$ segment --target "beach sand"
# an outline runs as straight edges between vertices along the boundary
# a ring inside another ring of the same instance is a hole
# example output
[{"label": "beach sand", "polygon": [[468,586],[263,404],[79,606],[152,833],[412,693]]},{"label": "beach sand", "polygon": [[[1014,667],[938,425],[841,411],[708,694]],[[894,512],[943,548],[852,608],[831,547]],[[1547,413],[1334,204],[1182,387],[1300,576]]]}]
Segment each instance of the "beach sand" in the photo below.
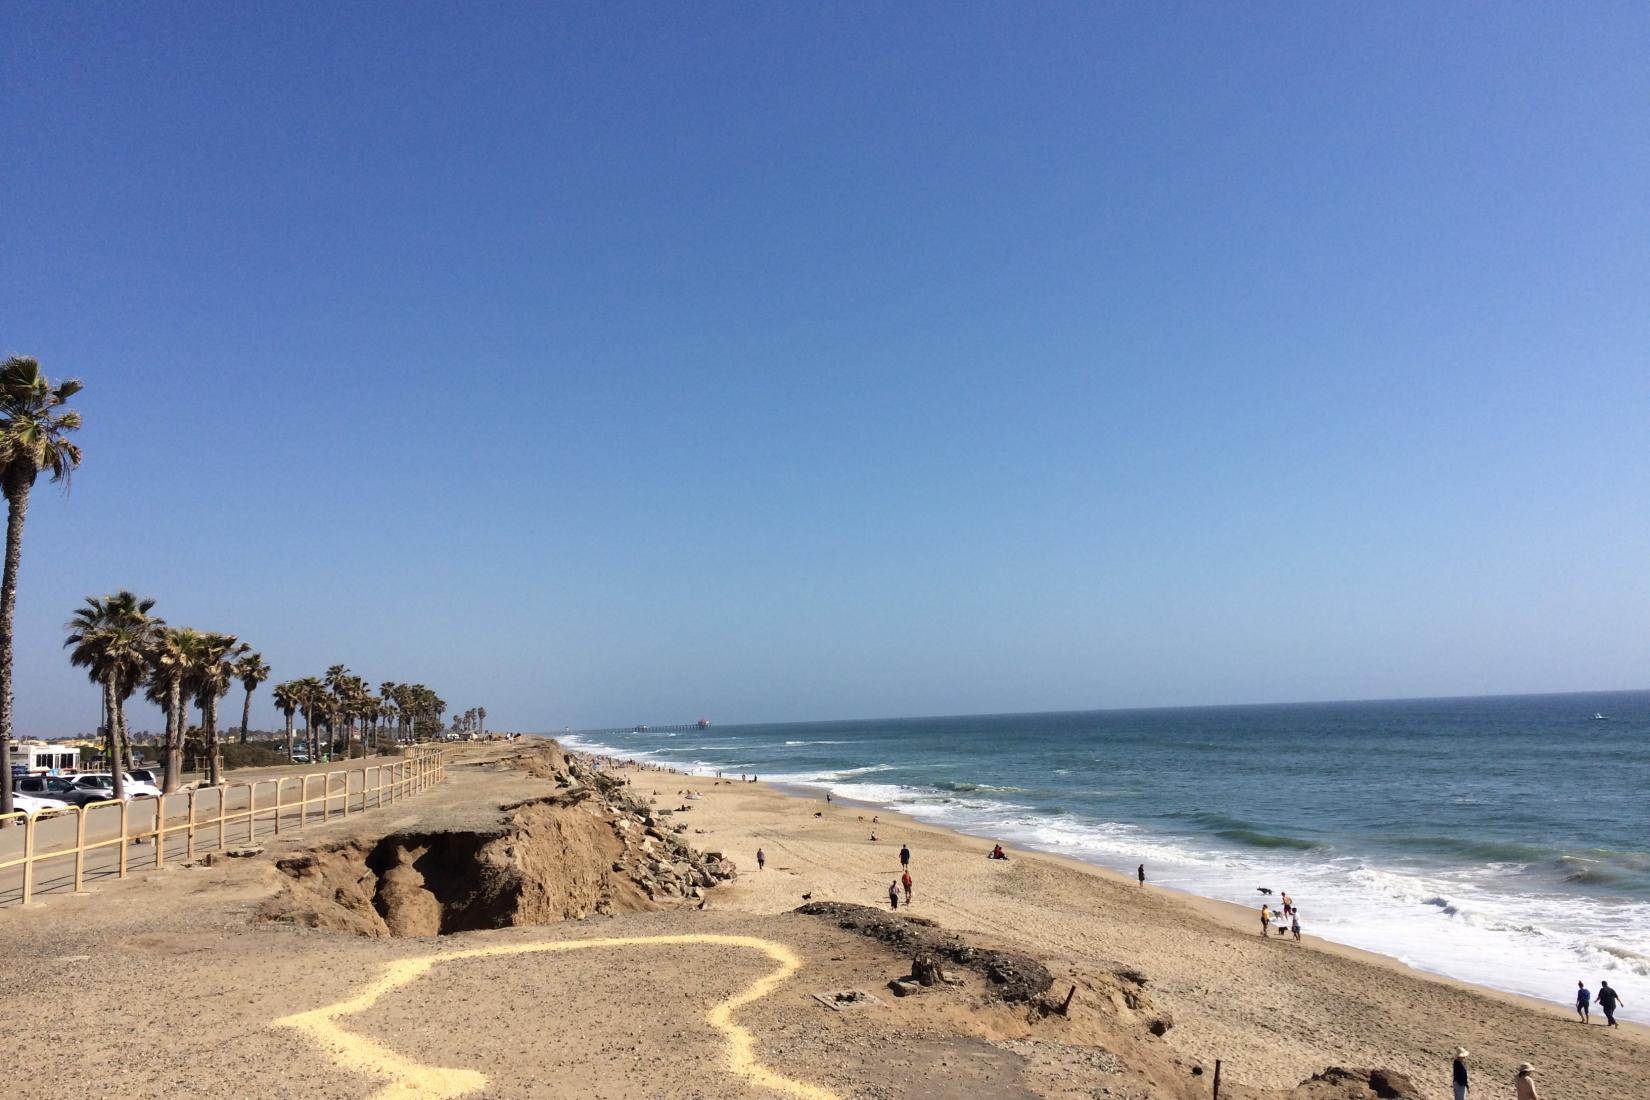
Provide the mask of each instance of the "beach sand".
[{"label": "beach sand", "polygon": [[[1412,971],[1395,960],[1315,939],[1262,939],[1256,910],[1147,887],[1106,869],[1055,856],[1009,848],[1009,861],[987,860],[992,841],[962,835],[887,811],[739,782],[648,770],[622,770],[636,794],[652,797],[659,808],[693,807],[672,817],[690,827],[684,839],[735,858],[743,874],[712,892],[710,909],[761,915],[787,912],[811,898],[887,906],[887,886],[900,875],[899,848],[910,845],[915,897],[911,911],[951,929],[1014,944],[1048,962],[1060,992],[1062,976],[1122,964],[1145,972],[1155,1001],[1174,1018],[1163,1040],[1181,1055],[1208,1065],[1221,1058],[1227,1075],[1253,1087],[1288,1088],[1330,1065],[1383,1066],[1409,1075],[1427,1096],[1447,1097],[1453,1048],[1468,1047],[1476,1096],[1512,1095],[1511,1079],[1519,1062],[1533,1062],[1543,1096],[1620,1100],[1650,1095],[1650,1029],[1631,1023],[1607,1030],[1595,1008],[1593,1026],[1583,1027],[1569,1009]],[[755,854],[760,846],[767,856],[766,870],[757,872]],[[1621,990],[1631,1010],[1639,999],[1629,986]],[[704,797],[683,802],[688,788]]]}]

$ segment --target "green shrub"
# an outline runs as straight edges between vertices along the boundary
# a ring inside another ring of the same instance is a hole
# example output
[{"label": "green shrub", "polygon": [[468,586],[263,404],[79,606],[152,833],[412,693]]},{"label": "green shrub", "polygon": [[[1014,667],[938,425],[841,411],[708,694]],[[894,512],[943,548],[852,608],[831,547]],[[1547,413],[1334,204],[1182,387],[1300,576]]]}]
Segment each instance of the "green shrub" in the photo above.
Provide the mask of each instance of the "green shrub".
[{"label": "green shrub", "polygon": [[275,750],[267,743],[252,743],[242,744],[235,742],[221,745],[225,768],[259,767],[286,764],[286,758]]}]

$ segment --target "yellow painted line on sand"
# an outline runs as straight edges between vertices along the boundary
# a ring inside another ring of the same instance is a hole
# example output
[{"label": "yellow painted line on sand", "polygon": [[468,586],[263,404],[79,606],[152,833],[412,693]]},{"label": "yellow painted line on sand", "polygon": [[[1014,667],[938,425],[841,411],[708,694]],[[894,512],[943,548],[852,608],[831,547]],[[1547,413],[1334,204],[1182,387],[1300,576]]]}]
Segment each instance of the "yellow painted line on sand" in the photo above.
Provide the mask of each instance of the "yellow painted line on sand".
[{"label": "yellow painted line on sand", "polygon": [[489,1078],[474,1070],[424,1065],[372,1039],[350,1033],[337,1024],[338,1020],[367,1010],[386,994],[414,982],[439,964],[468,959],[589,949],[682,945],[717,945],[751,949],[777,961],[779,967],[706,1012],[707,1022],[727,1038],[729,1071],[768,1089],[805,1100],[840,1100],[831,1090],[783,1076],[757,1061],[752,1033],[731,1019],[735,1010],[765,997],[802,967],[801,959],[787,946],[755,937],[708,934],[593,939],[524,944],[504,944],[402,959],[391,964],[382,975],[349,999],[273,1021],[275,1026],[293,1027],[317,1042],[343,1068],[390,1080],[372,1096],[372,1100],[447,1100],[484,1088]]}]

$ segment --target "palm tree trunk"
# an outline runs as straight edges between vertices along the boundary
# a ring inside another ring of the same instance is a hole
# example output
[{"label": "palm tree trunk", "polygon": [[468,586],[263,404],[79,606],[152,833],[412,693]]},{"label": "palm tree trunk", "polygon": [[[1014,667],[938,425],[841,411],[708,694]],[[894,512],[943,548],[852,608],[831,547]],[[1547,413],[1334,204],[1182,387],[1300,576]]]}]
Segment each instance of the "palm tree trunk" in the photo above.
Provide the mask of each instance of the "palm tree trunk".
[{"label": "palm tree trunk", "polygon": [[115,714],[125,768],[129,771],[135,768],[135,764],[129,729],[124,710],[126,695],[117,690],[115,698],[116,705]]},{"label": "palm tree trunk", "polygon": [[113,673],[103,682],[105,723],[108,740],[112,791],[114,798],[123,800],[125,796],[124,761],[121,751],[120,726],[117,715],[117,691]]},{"label": "palm tree trunk", "polygon": [[182,744],[185,726],[184,707],[180,680],[173,678],[168,686],[168,699],[166,714],[164,793],[171,793],[181,786],[183,751]]},{"label": "palm tree trunk", "polygon": [[219,756],[219,740],[217,728],[217,698],[215,692],[208,688],[201,698],[203,734],[208,766],[208,784],[217,786],[222,780]]},{"label": "palm tree trunk", "polygon": [[294,749],[294,711],[288,710],[284,712],[286,731],[286,754],[288,763],[291,763]]},{"label": "palm tree trunk", "polygon": [[8,505],[8,515],[3,573],[0,583],[0,813],[11,813],[14,807],[11,776],[11,743],[13,736],[13,640],[17,582],[23,529],[33,477],[24,478],[20,470],[6,478],[4,490]]},{"label": "palm tree trunk", "polygon": [[252,693],[252,688],[246,689],[239,740],[241,744],[246,744],[248,736],[248,728],[250,708],[250,701]]}]

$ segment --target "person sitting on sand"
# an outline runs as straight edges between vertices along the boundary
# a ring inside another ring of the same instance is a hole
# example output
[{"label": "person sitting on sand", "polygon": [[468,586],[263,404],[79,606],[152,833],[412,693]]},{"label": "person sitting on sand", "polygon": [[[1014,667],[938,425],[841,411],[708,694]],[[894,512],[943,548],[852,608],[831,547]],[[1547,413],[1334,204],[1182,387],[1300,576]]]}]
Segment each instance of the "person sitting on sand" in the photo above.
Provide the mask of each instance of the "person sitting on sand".
[{"label": "person sitting on sand", "polygon": [[1516,1100],[1539,1100],[1539,1096],[1532,1076],[1534,1067],[1526,1061],[1519,1066],[1514,1081],[1516,1093]]},{"label": "person sitting on sand", "polygon": [[899,883],[896,881],[890,883],[888,893],[891,909],[897,910],[899,906]]},{"label": "person sitting on sand", "polygon": [[1260,917],[1261,927],[1260,934],[1264,937],[1269,936],[1272,917],[1272,914],[1268,904],[1263,902],[1260,912]]},{"label": "person sitting on sand", "polygon": [[1454,1100],[1468,1100],[1469,1077],[1466,1062],[1469,1054],[1465,1048],[1457,1047],[1452,1065],[1452,1084]]},{"label": "person sitting on sand", "polygon": [[1005,860],[1008,858],[1003,848],[1000,844],[996,844],[993,850],[988,856],[989,859]]},{"label": "person sitting on sand", "polygon": [[877,842],[879,839],[873,830],[868,839],[872,842]]}]

